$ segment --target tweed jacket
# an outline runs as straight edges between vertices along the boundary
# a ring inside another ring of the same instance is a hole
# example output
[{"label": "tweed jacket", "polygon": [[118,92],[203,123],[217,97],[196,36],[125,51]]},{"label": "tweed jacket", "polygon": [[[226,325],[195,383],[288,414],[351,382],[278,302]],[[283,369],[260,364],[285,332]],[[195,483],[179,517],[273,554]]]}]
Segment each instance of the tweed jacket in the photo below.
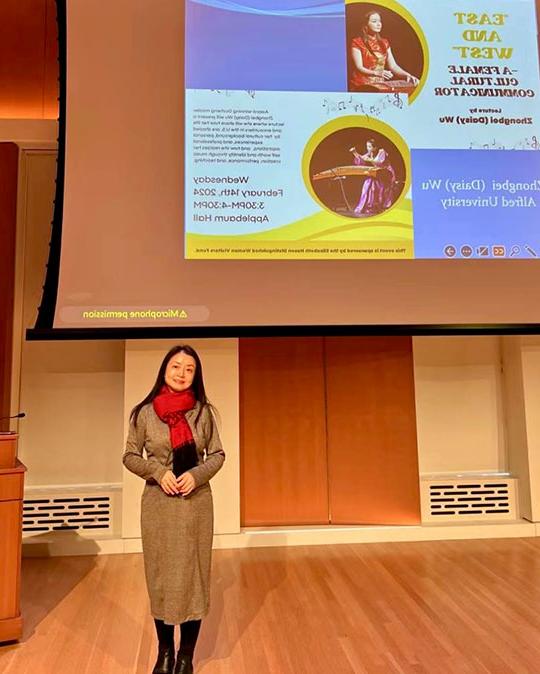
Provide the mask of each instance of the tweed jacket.
[{"label": "tweed jacket", "polygon": [[[141,409],[136,425],[131,421],[122,462],[127,469],[149,482],[160,483],[167,470],[172,470],[172,450],[168,426],[157,415],[151,403]],[[186,412],[186,418],[194,438],[198,456],[198,465],[188,471],[194,476],[196,488],[206,484],[216,474],[223,464],[225,456],[214,416],[208,405],[202,406],[198,401],[194,408]],[[145,450],[146,458],[142,455]]]}]

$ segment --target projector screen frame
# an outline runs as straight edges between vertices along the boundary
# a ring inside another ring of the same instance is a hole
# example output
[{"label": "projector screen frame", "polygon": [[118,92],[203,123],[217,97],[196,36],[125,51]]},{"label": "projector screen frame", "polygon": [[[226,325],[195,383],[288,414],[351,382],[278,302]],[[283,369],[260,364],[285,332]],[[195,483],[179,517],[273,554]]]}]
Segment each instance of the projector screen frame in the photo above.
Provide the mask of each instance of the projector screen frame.
[{"label": "projector screen frame", "polygon": [[[540,335],[540,323],[416,324],[275,325],[261,326],[244,325],[230,326],[183,326],[151,327],[53,328],[59,284],[65,181],[66,146],[67,55],[67,0],[56,0],[58,33],[59,93],[58,146],[56,189],[48,259],[41,303],[39,307],[35,327],[26,330],[26,339],[30,341],[71,340],[105,340],[193,338],[293,336],[409,335],[418,336],[455,335]],[[535,0],[537,24],[538,49],[540,54],[540,0]]]},{"label": "projector screen frame", "polygon": [[28,341],[134,340],[204,338],[280,337],[355,336],[413,336],[534,335],[540,334],[540,324],[459,324],[417,325],[404,324],[400,325],[350,325],[324,326],[320,325],[300,326],[228,326],[212,328],[196,327],[179,328],[159,327],[80,329],[28,329],[25,336]]},{"label": "projector screen frame", "polygon": [[42,297],[35,326],[36,331],[50,329],[54,322],[59,282],[63,212],[65,173],[66,123],[67,48],[67,0],[56,0],[57,23],[58,33],[58,62],[59,66],[58,85],[59,116],[58,121],[58,146],[56,186],[50,244]]}]

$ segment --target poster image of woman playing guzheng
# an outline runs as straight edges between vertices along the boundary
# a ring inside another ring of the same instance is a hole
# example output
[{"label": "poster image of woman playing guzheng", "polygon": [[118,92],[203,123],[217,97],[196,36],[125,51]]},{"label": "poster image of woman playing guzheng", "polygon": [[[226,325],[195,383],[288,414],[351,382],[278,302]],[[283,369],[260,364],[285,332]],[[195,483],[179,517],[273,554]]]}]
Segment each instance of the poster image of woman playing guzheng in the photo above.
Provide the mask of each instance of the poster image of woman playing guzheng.
[{"label": "poster image of woman playing guzheng", "polygon": [[419,83],[419,79],[413,74],[404,69],[398,64],[393,52],[390,40],[383,36],[383,16],[379,11],[371,10],[364,14],[359,35],[351,39],[351,55],[352,61],[349,82],[349,91],[356,92],[386,92],[411,94]]},{"label": "poster image of woman playing guzheng", "polygon": [[310,161],[311,186],[317,198],[327,209],[349,218],[367,218],[380,215],[391,209],[402,196],[407,182],[407,169],[402,150],[385,134],[377,130],[358,126],[348,126],[333,132],[324,138],[315,149]]},{"label": "poster image of woman playing guzheng", "polygon": [[375,140],[369,139],[366,144],[366,153],[360,154],[354,146],[351,150],[355,166],[370,166],[378,170],[375,175],[367,177],[363,183],[359,200],[354,210],[357,216],[367,216],[381,213],[392,206],[394,199],[394,187],[396,180],[396,173],[389,160],[387,152],[382,148],[377,147]]}]

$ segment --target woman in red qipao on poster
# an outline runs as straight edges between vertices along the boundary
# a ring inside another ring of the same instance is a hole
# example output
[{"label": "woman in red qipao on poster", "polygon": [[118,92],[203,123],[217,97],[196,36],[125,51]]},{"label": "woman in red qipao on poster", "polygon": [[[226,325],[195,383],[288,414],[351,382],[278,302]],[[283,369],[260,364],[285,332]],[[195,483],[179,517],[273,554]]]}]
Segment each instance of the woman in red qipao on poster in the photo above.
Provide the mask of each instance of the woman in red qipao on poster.
[{"label": "woman in red qipao on poster", "polygon": [[382,26],[381,15],[376,11],[370,11],[365,15],[360,36],[353,39],[351,44],[354,68],[349,87],[350,91],[364,91],[373,87],[383,91],[385,83],[390,90],[391,86],[390,81],[396,79],[408,84],[413,87],[417,85],[419,81],[415,76],[401,68],[397,63],[393,55],[389,40],[381,36]]},{"label": "woman in red qipao on poster", "polygon": [[360,166],[371,166],[379,169],[374,177],[368,177],[364,180],[359,201],[355,209],[355,214],[359,216],[366,216],[378,214],[390,208],[394,201],[394,189],[396,178],[396,173],[389,160],[387,152],[382,148],[377,147],[375,140],[371,139],[366,142],[366,152],[362,155],[353,147],[351,151],[354,157],[354,164]]}]

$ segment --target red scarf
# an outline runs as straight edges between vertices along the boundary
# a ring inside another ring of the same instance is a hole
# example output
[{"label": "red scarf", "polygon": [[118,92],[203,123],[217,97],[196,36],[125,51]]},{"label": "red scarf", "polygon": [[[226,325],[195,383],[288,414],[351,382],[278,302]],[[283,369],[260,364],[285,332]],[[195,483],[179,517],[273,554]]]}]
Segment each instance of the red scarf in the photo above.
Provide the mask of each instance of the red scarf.
[{"label": "red scarf", "polygon": [[178,392],[170,391],[167,386],[163,386],[160,392],[153,401],[153,407],[158,417],[169,426],[171,445],[172,449],[177,449],[194,441],[190,427],[186,419],[185,414],[187,411],[193,409],[196,403],[195,395],[191,389]]}]

